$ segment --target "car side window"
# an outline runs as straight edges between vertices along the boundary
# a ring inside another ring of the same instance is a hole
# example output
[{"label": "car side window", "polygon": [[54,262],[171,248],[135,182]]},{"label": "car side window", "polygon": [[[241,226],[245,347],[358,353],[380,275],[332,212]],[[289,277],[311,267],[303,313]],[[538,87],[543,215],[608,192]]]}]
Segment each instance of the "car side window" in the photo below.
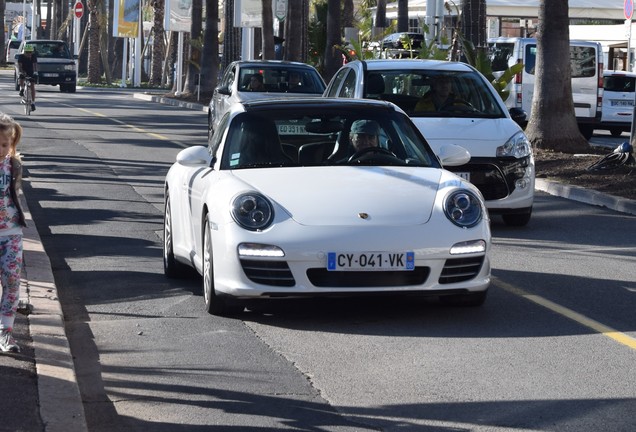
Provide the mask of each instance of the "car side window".
[{"label": "car side window", "polygon": [[331,86],[328,91],[327,96],[332,97],[336,97],[337,95],[337,91],[339,88],[341,83],[346,75],[348,71],[348,69],[341,69],[337,74]]},{"label": "car side window", "polygon": [[353,98],[355,94],[355,89],[357,81],[355,71],[349,69],[349,72],[345,79],[342,87],[337,97],[348,98]]},{"label": "car side window", "polygon": [[230,119],[229,113],[226,113],[222,118],[213,135],[208,142],[208,150],[212,158],[214,158],[222,141],[226,127],[226,126]]}]

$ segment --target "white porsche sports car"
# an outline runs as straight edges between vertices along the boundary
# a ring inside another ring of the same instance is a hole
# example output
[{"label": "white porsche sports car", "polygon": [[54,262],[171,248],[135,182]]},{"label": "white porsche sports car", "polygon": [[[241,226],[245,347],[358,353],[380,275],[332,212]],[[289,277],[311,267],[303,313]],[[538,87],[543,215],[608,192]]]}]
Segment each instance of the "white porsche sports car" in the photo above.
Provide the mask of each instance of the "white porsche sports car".
[{"label": "white porsche sports car", "polygon": [[464,148],[447,144],[436,156],[407,115],[390,102],[320,98],[248,101],[233,105],[220,122],[207,147],[195,146],[180,151],[165,180],[164,269],[167,277],[177,277],[188,272],[188,265],[202,275],[206,308],[211,314],[226,315],[242,311],[246,301],[261,298],[368,294],[379,293],[432,295],[447,303],[477,306],[485,301],[490,279],[491,236],[487,211],[478,188],[441,167],[465,164],[471,156]]}]

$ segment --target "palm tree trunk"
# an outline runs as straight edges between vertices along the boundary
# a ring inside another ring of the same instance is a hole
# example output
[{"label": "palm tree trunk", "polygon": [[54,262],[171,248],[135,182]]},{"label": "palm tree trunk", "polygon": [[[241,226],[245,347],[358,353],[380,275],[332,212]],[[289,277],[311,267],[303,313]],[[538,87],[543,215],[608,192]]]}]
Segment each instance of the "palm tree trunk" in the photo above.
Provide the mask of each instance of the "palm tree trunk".
[{"label": "palm tree trunk", "polygon": [[580,133],[576,121],[572,96],[570,60],[568,0],[541,0],[538,19],[541,24],[537,33],[536,80],[529,124],[526,129],[526,134],[533,145],[539,148],[550,149],[568,153],[584,152],[589,146],[588,141]]}]

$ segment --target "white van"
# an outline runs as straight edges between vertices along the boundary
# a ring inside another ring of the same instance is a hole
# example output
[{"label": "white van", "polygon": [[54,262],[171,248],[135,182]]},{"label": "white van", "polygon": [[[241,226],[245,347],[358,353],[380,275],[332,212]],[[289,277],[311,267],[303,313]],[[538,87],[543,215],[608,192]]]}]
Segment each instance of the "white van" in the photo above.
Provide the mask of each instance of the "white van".
[{"label": "white van", "polygon": [[[575,113],[580,131],[587,140],[592,136],[594,128],[600,123],[602,108],[603,84],[603,55],[600,43],[588,41],[570,40],[570,55],[572,91]],[[509,85],[510,96],[505,102],[508,107],[517,107],[523,109],[531,118],[531,111],[532,99],[534,91],[537,44],[535,38],[526,38],[514,37],[512,38],[494,38],[488,39],[489,53],[495,75],[520,62],[524,64],[523,70]]]}]

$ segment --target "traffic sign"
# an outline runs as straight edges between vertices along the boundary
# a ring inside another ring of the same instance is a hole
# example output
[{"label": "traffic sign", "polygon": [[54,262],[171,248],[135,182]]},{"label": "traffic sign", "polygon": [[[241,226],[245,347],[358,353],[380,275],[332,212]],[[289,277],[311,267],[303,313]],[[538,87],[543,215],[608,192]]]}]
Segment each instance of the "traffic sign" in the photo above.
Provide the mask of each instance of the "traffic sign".
[{"label": "traffic sign", "polygon": [[74,11],[75,15],[78,19],[83,17],[84,8],[83,5],[81,1],[77,1],[74,6]]},{"label": "traffic sign", "polygon": [[631,20],[634,10],[634,1],[632,0],[624,0],[624,11],[625,17],[627,20]]}]

